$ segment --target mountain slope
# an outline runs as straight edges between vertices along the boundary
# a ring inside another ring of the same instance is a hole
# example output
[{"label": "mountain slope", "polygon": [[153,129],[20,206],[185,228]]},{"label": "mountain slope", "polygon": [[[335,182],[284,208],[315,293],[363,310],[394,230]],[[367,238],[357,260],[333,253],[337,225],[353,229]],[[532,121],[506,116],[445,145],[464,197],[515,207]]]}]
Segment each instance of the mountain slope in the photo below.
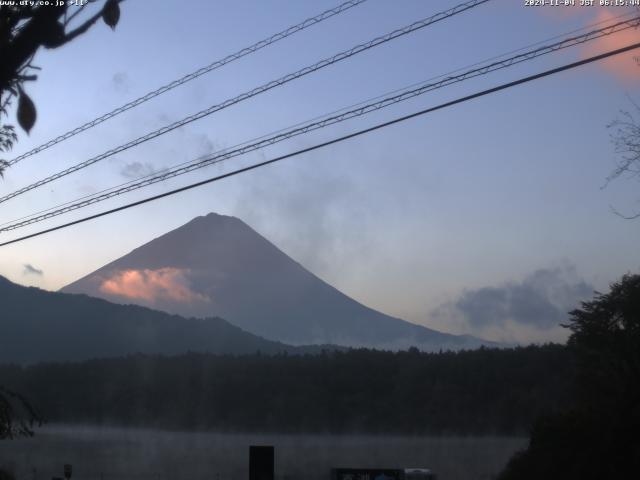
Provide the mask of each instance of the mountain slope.
[{"label": "mountain slope", "polygon": [[219,318],[189,319],[133,305],[123,306],[87,296],[49,292],[35,288],[19,286],[0,276],[0,363],[31,363],[41,361],[70,361],[126,355],[136,353],[180,354],[189,351],[236,354],[262,352],[267,353],[306,351],[308,350],[266,340],[244,331]]},{"label": "mountain slope", "polygon": [[198,217],[181,227],[153,240],[83,278],[65,287],[62,292],[83,293],[120,303],[135,303],[177,314],[196,317],[219,316],[257,335],[295,345],[312,343],[387,348],[404,348],[414,345],[427,350],[446,348],[471,348],[490,343],[472,337],[449,335],[382,314],[355,301],[311,273],[237,218],[213,214]]}]

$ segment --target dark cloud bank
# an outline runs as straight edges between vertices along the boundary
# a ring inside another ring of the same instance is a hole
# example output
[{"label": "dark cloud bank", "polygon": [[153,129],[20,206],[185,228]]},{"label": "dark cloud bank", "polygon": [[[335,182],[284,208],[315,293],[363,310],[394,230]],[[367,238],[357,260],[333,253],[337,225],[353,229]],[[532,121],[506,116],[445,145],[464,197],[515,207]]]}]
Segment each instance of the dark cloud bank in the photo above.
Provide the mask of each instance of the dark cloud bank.
[{"label": "dark cloud bank", "polygon": [[559,267],[548,269],[540,269],[527,276],[520,282],[508,282],[500,286],[492,286],[464,291],[457,300],[439,309],[439,314],[446,313],[462,316],[469,326],[477,330],[495,326],[504,326],[509,322],[541,330],[551,329],[567,321],[569,311],[579,306],[580,302],[591,297],[594,290],[593,286],[578,277],[573,267]]}]

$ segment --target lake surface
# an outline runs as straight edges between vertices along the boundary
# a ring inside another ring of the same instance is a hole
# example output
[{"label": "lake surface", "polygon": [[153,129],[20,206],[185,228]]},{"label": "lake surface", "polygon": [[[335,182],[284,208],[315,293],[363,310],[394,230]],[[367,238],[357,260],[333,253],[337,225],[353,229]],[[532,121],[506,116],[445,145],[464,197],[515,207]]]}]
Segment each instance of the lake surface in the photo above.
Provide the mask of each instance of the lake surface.
[{"label": "lake surface", "polygon": [[481,437],[423,437],[344,435],[296,435],[169,432],[154,430],[86,427],[50,426],[38,429],[34,438],[0,442],[0,465],[14,470],[17,480],[49,480],[53,477],[63,477],[63,463],[73,464],[73,480],[170,480],[178,479],[201,480],[247,480],[249,445],[274,445],[276,478],[284,480],[308,479],[328,480],[331,467],[391,468],[418,467],[431,468],[441,480],[491,479],[499,472],[513,453],[526,445],[526,438],[489,436]]}]

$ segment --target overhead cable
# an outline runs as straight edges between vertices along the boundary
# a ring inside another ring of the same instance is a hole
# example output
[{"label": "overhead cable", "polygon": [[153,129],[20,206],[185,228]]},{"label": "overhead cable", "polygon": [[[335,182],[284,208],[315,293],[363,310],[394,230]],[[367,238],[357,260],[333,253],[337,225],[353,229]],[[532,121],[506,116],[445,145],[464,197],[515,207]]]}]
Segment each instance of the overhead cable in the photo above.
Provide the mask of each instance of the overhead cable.
[{"label": "overhead cable", "polygon": [[98,213],[1,243],[0,247],[9,245],[95,219],[167,197],[227,178],[272,164],[290,158],[335,144],[399,123],[439,110],[443,109],[519,85],[533,81],[587,64],[594,62],[635,49],[640,48],[640,42],[631,45],[548,70],[513,81],[460,98],[379,124],[321,143],[242,168],[169,191]]},{"label": "overhead cable", "polygon": [[444,87],[528,61],[550,53],[640,26],[640,17],[631,19],[588,32],[582,35],[572,37],[467,71],[458,75],[445,77],[437,82],[424,83],[415,88],[333,115],[292,128],[267,137],[263,137],[252,143],[247,143],[205,156],[177,167],[161,172],[149,175],[141,179],[128,182],[121,187],[117,187],[85,197],[74,202],[68,202],[57,208],[53,208],[25,219],[20,219],[0,225],[0,232],[14,230],[100,202],[175,177],[278,143],[291,138],[376,111]]},{"label": "overhead cable", "polygon": [[363,3],[368,0],[349,0],[331,9],[325,11],[313,17],[308,18],[301,22],[225,57],[209,64],[181,77],[92,120],[68,131],[8,161],[9,166],[15,164],[26,158],[36,154],[70,138],[84,131],[94,127],[120,114],[212,71],[264,48],[354,7]]},{"label": "overhead cable", "polygon": [[262,85],[233,98],[212,106],[140,137],[40,180],[0,197],[0,204],[15,197],[85,168],[98,162],[136,146],[219,111],[277,87],[368,50],[441,21],[490,1],[491,0],[471,0],[386,34],[325,59],[299,70]]}]

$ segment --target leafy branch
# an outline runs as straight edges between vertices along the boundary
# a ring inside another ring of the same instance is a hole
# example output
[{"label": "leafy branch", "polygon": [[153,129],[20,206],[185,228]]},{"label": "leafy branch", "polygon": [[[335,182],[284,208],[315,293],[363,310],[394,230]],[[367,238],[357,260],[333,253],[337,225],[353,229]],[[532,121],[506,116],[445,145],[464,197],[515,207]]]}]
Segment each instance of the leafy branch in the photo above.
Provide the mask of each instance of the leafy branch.
[{"label": "leafy branch", "polygon": [[[37,110],[34,102],[24,89],[25,83],[37,80],[36,71],[40,69],[32,63],[36,53],[42,47],[49,49],[59,48],[85,33],[100,19],[110,28],[115,29],[120,19],[120,3],[124,0],[105,0],[100,9],[75,27],[70,26],[85,11],[85,7],[96,1],[89,1],[81,6],[75,7],[75,11],[69,15],[69,10],[74,7],[66,4],[60,6],[48,5],[21,5],[18,1],[13,5],[0,5],[0,76],[0,121],[3,116],[8,116],[8,108],[14,98],[18,99],[16,117],[18,124],[28,134],[35,124],[37,116]],[[17,140],[17,135],[13,126],[0,123],[0,151],[9,151]],[[7,160],[0,160],[0,177],[8,165]]]}]

